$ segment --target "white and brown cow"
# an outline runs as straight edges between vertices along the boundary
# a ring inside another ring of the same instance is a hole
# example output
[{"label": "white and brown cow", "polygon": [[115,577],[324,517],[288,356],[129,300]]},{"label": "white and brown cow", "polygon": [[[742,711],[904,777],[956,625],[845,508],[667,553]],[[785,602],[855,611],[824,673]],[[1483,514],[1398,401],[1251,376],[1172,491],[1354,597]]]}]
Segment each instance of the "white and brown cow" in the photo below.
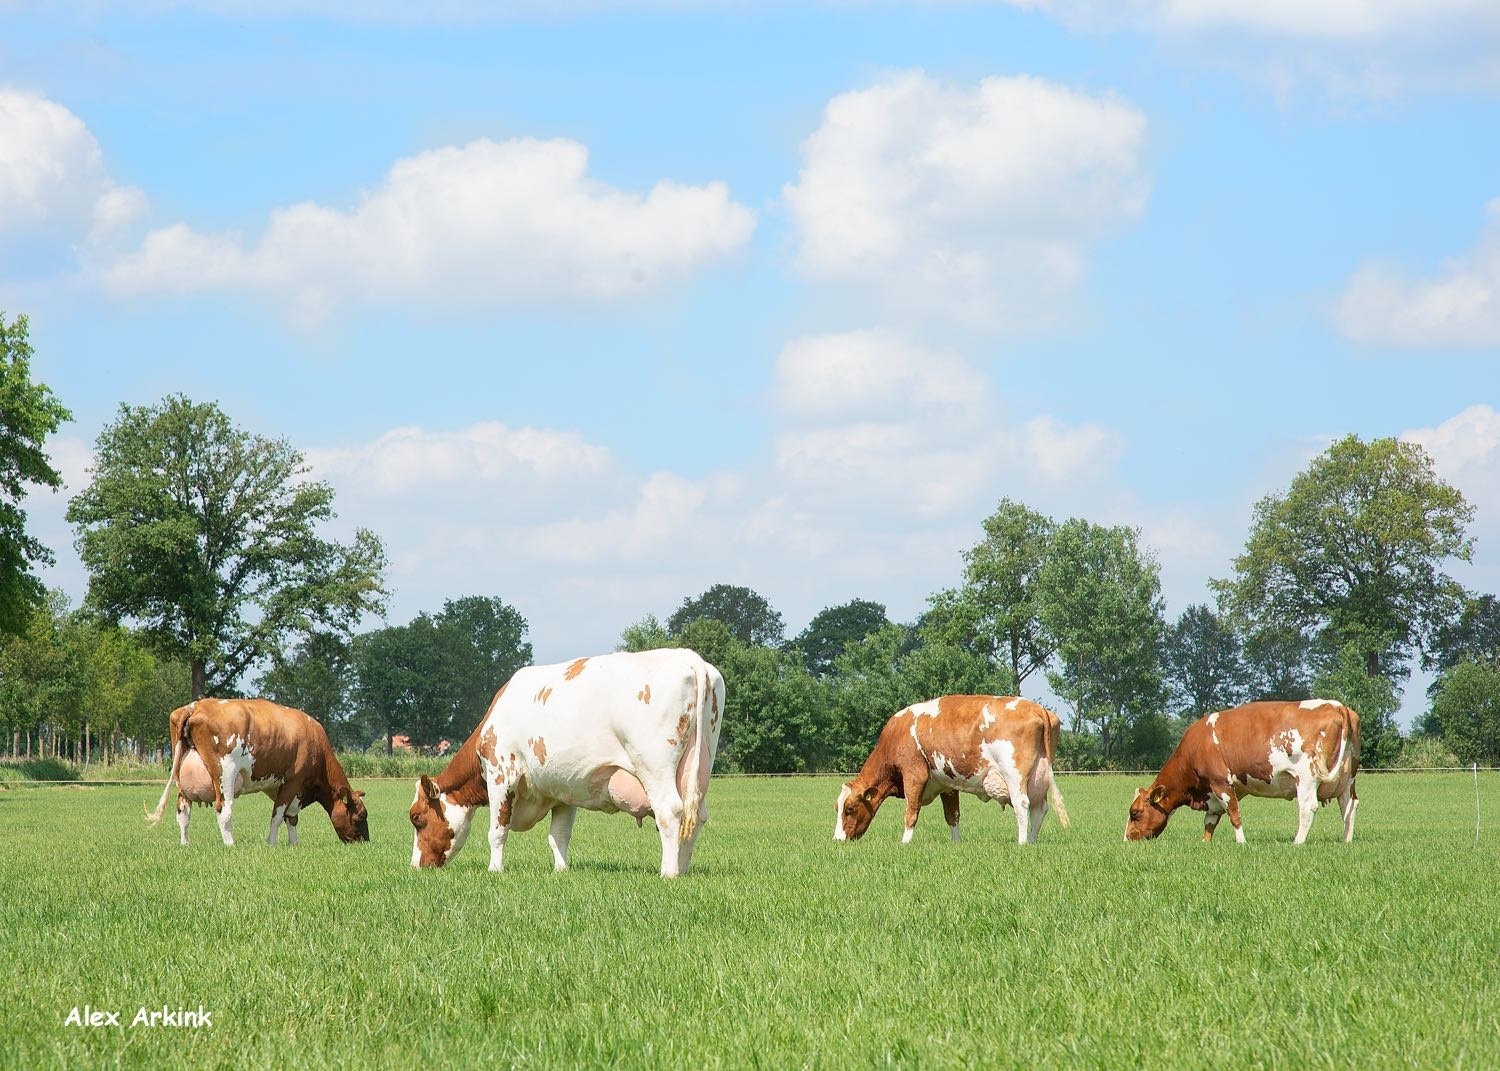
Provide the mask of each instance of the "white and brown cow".
[{"label": "white and brown cow", "polygon": [[1352,840],[1357,799],[1355,787],[1360,748],[1360,721],[1354,710],[1332,700],[1315,699],[1304,701],[1260,701],[1213,713],[1191,724],[1150,787],[1138,789],[1128,811],[1125,840],[1153,839],[1163,831],[1172,812],[1185,805],[1206,812],[1203,840],[1210,840],[1221,816],[1228,813],[1238,842],[1245,842],[1238,800],[1245,795],[1297,800],[1299,819],[1294,844],[1304,843],[1320,805],[1337,797],[1343,814],[1345,843]]},{"label": "white and brown cow", "polygon": [[664,649],[638,653],[619,653],[521,669],[497,692],[483,720],[437,778],[420,777],[410,815],[414,830],[412,866],[441,867],[463,846],[477,807],[491,807],[490,870],[501,871],[508,832],[525,831],[550,814],[549,842],[558,871],[567,868],[568,845],[577,809],[628,813],[638,820],[654,815],[662,846],[661,875],[670,877],[687,872],[698,831],[708,818],[705,799],[717,745],[724,706],[724,683],[719,671],[690,650]]},{"label": "white and brown cow", "polygon": [[940,797],[953,841],[959,840],[959,793],[964,792],[1012,806],[1016,814],[1019,844],[1035,842],[1050,802],[1063,826],[1068,826],[1068,815],[1052,774],[1061,722],[1053,712],[1027,699],[1010,696],[950,695],[911,706],[890,717],[858,776],[842,787],[836,805],[834,840],[854,840],[863,835],[884,799],[891,796],[906,799],[903,844],[911,840],[921,807]]},{"label": "white and brown cow", "polygon": [[153,825],[160,821],[174,780],[179,788],[177,809],[182,845],[187,845],[190,807],[195,803],[213,805],[224,844],[233,846],[232,815],[236,796],[259,791],[274,799],[268,842],[275,845],[281,823],[287,823],[289,844],[298,844],[297,822],[300,809],[316,802],[328,811],[336,834],[344,843],[369,840],[364,792],[354,791],[337,760],[324,728],[307,713],[260,699],[222,699],[204,698],[174,710],[169,719],[174,758],[171,773],[156,810],[146,816]]}]

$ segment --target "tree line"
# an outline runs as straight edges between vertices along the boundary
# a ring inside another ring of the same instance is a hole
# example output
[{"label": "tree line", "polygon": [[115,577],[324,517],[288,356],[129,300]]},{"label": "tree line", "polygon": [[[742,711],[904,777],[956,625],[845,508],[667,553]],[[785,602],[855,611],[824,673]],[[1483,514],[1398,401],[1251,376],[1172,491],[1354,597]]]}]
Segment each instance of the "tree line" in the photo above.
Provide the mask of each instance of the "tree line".
[{"label": "tree line", "polygon": [[[1192,717],[1253,698],[1341,698],[1362,714],[1366,765],[1381,765],[1413,751],[1393,722],[1403,688],[1416,664],[1436,672],[1428,709],[1413,733],[1438,758],[1500,762],[1500,606],[1493,595],[1465,591],[1444,569],[1472,556],[1472,509],[1416,444],[1348,436],[1332,445],[1281,491],[1257,502],[1244,551],[1210,587],[1215,599],[1167,620],[1157,559],[1134,528],[1050,517],[1004,498],[960,560],[956,585],[933,593],[916,621],[892,622],[881,602],[860,598],[822,610],[797,636],[787,637],[782,616],[751,588],[721,583],[684,600],[663,622],[650,613],[622,630],[620,649],[690,646],[723,670],[729,694],[719,767],[747,771],[848,770],[859,763],[887,716],[908,703],[951,692],[1039,694],[1043,682],[1058,699],[1066,728],[1062,763],[1073,768],[1150,766],[1160,762]],[[533,659],[526,620],[499,596],[454,598],[404,624],[357,630],[386,609],[385,551],[376,533],[361,529],[345,544],[319,534],[333,517],[333,489],[314,479],[292,444],[239,429],[218,406],[173,395],[152,406],[123,406],[97,439],[91,483],[70,500],[67,513],[90,582],[82,607],[43,590],[34,570],[52,557],[25,529],[26,488],[61,485],[44,443],[70,415],[44,384],[31,382],[26,319],[0,320],[0,739],[15,753],[86,758],[155,750],[165,745],[166,712],[193,697],[254,692],[304,709],[322,721],[342,747],[439,747],[471,732],[499,684]]]}]

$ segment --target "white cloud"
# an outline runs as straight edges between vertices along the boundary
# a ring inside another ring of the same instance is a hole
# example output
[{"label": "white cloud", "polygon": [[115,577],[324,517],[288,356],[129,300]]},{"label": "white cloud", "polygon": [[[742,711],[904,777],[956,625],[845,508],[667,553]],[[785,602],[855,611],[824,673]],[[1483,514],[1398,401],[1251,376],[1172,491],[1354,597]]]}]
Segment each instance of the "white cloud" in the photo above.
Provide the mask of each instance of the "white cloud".
[{"label": "white cloud", "polygon": [[1000,484],[1076,484],[1106,475],[1124,446],[1117,433],[1094,425],[1070,426],[1050,415],[1016,416],[1004,412],[987,379],[977,368],[957,355],[925,349],[892,330],[870,330],[799,338],[787,344],[778,360],[776,395],[785,425],[774,441],[775,471],[799,500],[816,513],[882,516],[886,524],[915,524],[990,505]]},{"label": "white cloud", "polygon": [[607,449],[588,443],[576,434],[531,428],[513,429],[496,422],[485,422],[455,431],[430,432],[413,426],[392,429],[368,444],[310,450],[305,456],[316,478],[346,480],[374,495],[396,495],[413,491],[453,490],[453,485],[462,485],[473,493],[488,494],[497,486],[527,483],[590,481],[608,473],[614,461]]},{"label": "white cloud", "polygon": [[804,143],[800,176],[782,192],[796,228],[798,265],[811,278],[873,292],[886,304],[943,314],[986,325],[1029,323],[1047,315],[1037,305],[1050,303],[1080,279],[1088,243],[1142,212],[1149,187],[1140,170],[1146,122],[1138,108],[1111,96],[1093,97],[1035,77],[986,78],[973,88],[956,87],[913,70],[893,75],[869,89],[847,92],[829,101],[821,125]]},{"label": "white cloud", "polygon": [[1431,455],[1440,474],[1470,496],[1493,497],[1500,506],[1500,495],[1495,494],[1500,487],[1500,413],[1486,403],[1469,407],[1435,427],[1404,431],[1401,436],[1403,440],[1418,443]]},{"label": "white cloud", "polygon": [[245,290],[288,299],[299,318],[316,323],[345,304],[361,302],[420,302],[451,309],[494,309],[535,303],[610,302],[652,291],[726,257],[746,243],[756,224],[752,211],[732,201],[722,181],[691,187],[662,179],[644,194],[620,190],[588,175],[588,149],[572,140],[513,139],[501,143],[483,139],[398,160],[382,184],[347,212],[306,201],[277,211],[255,242],[233,233],[202,234],[180,224],[152,231],[137,251],[104,268],[106,285],[120,293]]},{"label": "white cloud", "polygon": [[1400,270],[1373,262],[1356,270],[1338,303],[1335,315],[1339,329],[1348,338],[1367,345],[1413,348],[1448,347],[1500,347],[1500,198],[1486,205],[1486,221],[1477,246],[1465,255],[1446,261],[1436,278],[1410,282]]},{"label": "white cloud", "polygon": [[137,189],[117,185],[107,172],[99,143],[81,119],[65,107],[37,93],[11,89],[0,89],[0,239],[19,232],[43,231],[65,241],[102,239],[112,236],[139,216],[145,207],[144,195]]},{"label": "white cloud", "polygon": [[1304,80],[1323,85],[1341,96],[1388,98],[1413,88],[1500,83],[1493,56],[1500,45],[1500,8],[1490,0],[1008,0],[1015,6],[1043,11],[1067,24],[1089,30],[1147,30],[1195,63],[1207,62],[1240,69],[1283,95]]}]

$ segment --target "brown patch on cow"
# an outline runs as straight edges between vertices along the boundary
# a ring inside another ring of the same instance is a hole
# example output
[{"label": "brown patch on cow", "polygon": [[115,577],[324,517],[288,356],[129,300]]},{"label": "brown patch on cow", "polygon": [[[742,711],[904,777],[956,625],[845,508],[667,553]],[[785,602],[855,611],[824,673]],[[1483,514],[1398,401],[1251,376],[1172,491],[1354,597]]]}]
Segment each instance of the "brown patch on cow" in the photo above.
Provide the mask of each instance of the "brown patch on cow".
[{"label": "brown patch on cow", "polygon": [[495,815],[495,824],[497,828],[509,826],[511,822],[515,793],[507,793],[501,803]]},{"label": "brown patch on cow", "polygon": [[578,677],[582,672],[588,660],[588,657],[582,657],[571,663],[564,672],[564,679],[570,681]]},{"label": "brown patch on cow", "polygon": [[535,697],[536,701],[545,706],[553,691],[552,686],[545,686],[538,691]]},{"label": "brown patch on cow", "polygon": [[651,689],[648,682],[637,695],[637,699],[644,703],[649,704],[651,700]]},{"label": "brown patch on cow", "polygon": [[688,731],[691,725],[691,720],[688,713],[683,713],[678,720],[676,732],[679,739],[687,739]]},{"label": "brown patch on cow", "polygon": [[545,765],[547,752],[545,742],[541,737],[537,737],[528,741],[533,751],[537,758],[539,765]]},{"label": "brown patch on cow", "polygon": [[492,725],[486,721],[480,728],[480,733],[477,746],[478,755],[487,760],[493,765],[497,765],[496,746],[496,737]]}]

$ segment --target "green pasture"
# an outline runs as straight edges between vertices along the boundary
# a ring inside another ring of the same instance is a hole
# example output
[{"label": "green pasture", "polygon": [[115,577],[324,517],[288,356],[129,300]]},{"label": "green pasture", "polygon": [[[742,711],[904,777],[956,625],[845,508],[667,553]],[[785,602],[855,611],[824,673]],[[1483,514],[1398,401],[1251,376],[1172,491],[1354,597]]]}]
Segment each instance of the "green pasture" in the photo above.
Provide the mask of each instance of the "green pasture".
[{"label": "green pasture", "polygon": [[[340,846],[321,810],[305,813],[299,849],[264,844],[270,801],[252,796],[236,806],[237,849],[222,847],[209,811],[195,809],[191,847],[180,848],[171,816],[152,829],[140,817],[159,792],[148,787],[12,787],[0,797],[0,1062],[12,1068],[812,1067],[1500,1068],[1500,774],[1480,775],[1488,826],[1474,844],[1474,784],[1469,774],[1364,775],[1356,843],[1343,846],[1336,807],[1323,809],[1307,846],[1293,848],[1294,805],[1253,799],[1244,805],[1248,845],[1236,846],[1226,821],[1215,843],[1200,844],[1201,816],[1181,811],[1158,843],[1123,844],[1124,809],[1138,778],[1062,776],[1073,828],[1048,820],[1038,845],[1017,847],[1012,814],[965,797],[963,843],[951,844],[937,806],[925,812],[912,845],[899,845],[900,804],[887,806],[861,843],[831,841],[835,779],[715,779],[693,873],[674,882],[657,878],[658,837],[622,816],[580,815],[568,874],[553,875],[543,829],[511,837],[506,874],[489,875],[482,827],[445,871],[410,870],[409,783],[368,781],[372,843]],[[64,1019],[84,1003],[134,1016],[138,1007],[207,1008],[212,1028],[74,1028]]]}]

